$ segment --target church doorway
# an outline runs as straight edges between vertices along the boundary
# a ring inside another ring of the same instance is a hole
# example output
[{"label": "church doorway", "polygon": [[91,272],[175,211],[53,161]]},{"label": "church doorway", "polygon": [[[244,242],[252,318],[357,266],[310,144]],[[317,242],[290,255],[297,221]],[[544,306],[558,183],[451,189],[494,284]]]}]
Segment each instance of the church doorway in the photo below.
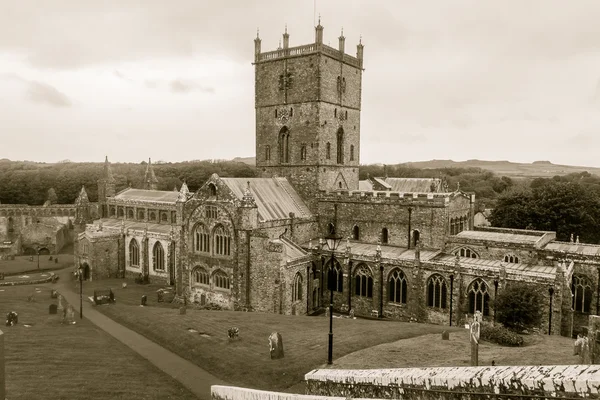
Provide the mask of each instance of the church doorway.
[{"label": "church doorway", "polygon": [[313,309],[317,309],[318,307],[318,289],[316,288],[314,288],[312,294],[312,307]]},{"label": "church doorway", "polygon": [[40,248],[38,252],[39,252],[39,255],[50,255],[50,252],[48,248]]},{"label": "church doorway", "polygon": [[88,264],[86,263],[84,263],[83,266],[83,280],[88,281],[90,278],[91,273],[90,272],[90,268]]}]

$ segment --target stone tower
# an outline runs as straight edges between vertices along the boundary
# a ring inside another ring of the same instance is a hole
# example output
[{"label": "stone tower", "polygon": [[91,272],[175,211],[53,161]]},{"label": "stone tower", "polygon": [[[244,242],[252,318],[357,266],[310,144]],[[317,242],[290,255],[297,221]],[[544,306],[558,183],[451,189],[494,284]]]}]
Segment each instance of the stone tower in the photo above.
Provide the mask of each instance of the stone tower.
[{"label": "stone tower", "polygon": [[289,35],[286,30],[283,36],[283,46],[271,52],[261,52],[261,38],[255,38],[255,98],[256,120],[256,163],[259,174],[264,177],[275,176],[287,177],[314,210],[315,193],[319,190],[349,189],[357,191],[360,156],[360,127],[361,87],[363,67],[363,44],[358,44],[356,57],[345,54],[345,38],[342,31],[337,49],[323,44],[323,28],[320,23],[315,28],[315,43],[289,48]]},{"label": "stone tower", "polygon": [[151,161],[150,157],[145,172],[144,180],[143,185],[144,183],[144,189],[149,190],[156,190],[157,186],[158,180],[155,175],[151,162]]},{"label": "stone tower", "polygon": [[106,155],[102,177],[102,178],[98,180],[98,201],[100,208],[100,213],[102,217],[108,217],[107,198],[110,197],[114,197],[116,193],[116,182],[112,172],[110,164]]}]

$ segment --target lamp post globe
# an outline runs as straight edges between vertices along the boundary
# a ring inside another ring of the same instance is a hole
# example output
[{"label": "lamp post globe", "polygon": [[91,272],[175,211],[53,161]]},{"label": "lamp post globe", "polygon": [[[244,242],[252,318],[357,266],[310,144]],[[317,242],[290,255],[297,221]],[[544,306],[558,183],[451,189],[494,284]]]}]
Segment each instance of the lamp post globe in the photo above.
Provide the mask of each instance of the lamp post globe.
[{"label": "lamp post globe", "polygon": [[331,257],[330,264],[328,272],[328,284],[330,292],[329,317],[330,318],[328,342],[328,364],[332,364],[333,346],[333,333],[332,329],[333,317],[333,303],[334,279],[333,269],[335,257],[334,258],[334,253],[337,248],[341,242],[342,238],[336,235],[335,230],[325,237],[327,245],[331,252]]}]

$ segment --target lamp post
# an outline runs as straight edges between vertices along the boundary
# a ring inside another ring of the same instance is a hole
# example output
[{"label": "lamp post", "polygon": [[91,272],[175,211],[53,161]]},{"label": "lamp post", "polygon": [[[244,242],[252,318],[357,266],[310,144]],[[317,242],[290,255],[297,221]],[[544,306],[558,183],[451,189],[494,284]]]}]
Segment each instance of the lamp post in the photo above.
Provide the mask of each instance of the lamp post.
[{"label": "lamp post", "polygon": [[83,268],[81,264],[78,269],[79,273],[80,292],[80,319],[82,319],[83,318],[82,311],[83,310],[82,305],[82,295],[83,277]]},{"label": "lamp post", "polygon": [[330,266],[328,274],[328,284],[330,292],[329,319],[330,318],[329,330],[328,353],[328,364],[331,365],[332,363],[333,347],[333,333],[332,329],[333,317],[333,304],[334,276],[333,272],[334,260],[334,253],[340,243],[342,238],[336,235],[335,230],[325,237],[328,248],[332,251]]}]

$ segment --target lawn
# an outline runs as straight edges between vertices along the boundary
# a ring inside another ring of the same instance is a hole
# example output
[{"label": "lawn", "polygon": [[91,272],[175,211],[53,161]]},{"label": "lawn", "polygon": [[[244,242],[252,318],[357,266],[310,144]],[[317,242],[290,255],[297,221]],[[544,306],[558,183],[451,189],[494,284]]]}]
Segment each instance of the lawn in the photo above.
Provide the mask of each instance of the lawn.
[{"label": "lawn", "polygon": [[[38,271],[37,255],[33,257],[33,261],[30,261],[30,256],[16,256],[14,260],[0,260],[0,273],[4,273],[6,275],[12,275],[26,273],[26,272],[31,273],[40,271],[57,270],[73,266],[73,254],[59,254],[58,256],[52,256],[53,260],[49,261],[50,255],[41,255],[39,258],[39,269]],[[58,257],[58,264],[54,261],[56,257]]]},{"label": "lawn", "polygon": [[[215,311],[188,309],[186,315],[180,315],[176,306],[156,302],[156,290],[161,286],[129,284],[125,290],[121,288],[121,280],[84,283],[84,294],[91,296],[94,288],[112,288],[117,300],[116,305],[98,306],[97,310],[192,362],[230,384],[258,389],[283,390],[302,381],[305,373],[326,363],[327,355],[329,321],[326,317],[287,316],[271,314],[227,311]],[[358,319],[354,320],[334,318],[334,359],[371,346],[430,333],[440,333],[448,327],[432,325]],[[279,360],[270,360],[268,337],[274,331],[280,332],[283,340],[285,357]],[[233,326],[239,327],[240,333],[239,339],[230,341],[227,336],[227,329]],[[148,294],[148,307],[140,307],[140,298],[143,293]],[[198,332],[188,332],[189,327]]]},{"label": "lawn", "polygon": [[7,398],[12,399],[121,399],[193,399],[197,398],[179,383],[118,341],[87,320],[77,320],[76,325],[62,325],[58,315],[48,315],[48,306],[53,301],[50,297],[50,288],[39,286],[40,292],[35,294],[36,302],[28,302],[27,297],[35,291],[33,286],[21,287],[7,287],[0,289],[0,316],[14,310],[19,314],[19,324],[13,327],[2,327],[4,337]]},{"label": "lawn", "polygon": [[[450,332],[450,341],[443,341],[440,334],[431,334],[384,344],[365,350],[359,351],[336,360],[335,368],[344,369],[359,369],[382,368],[468,366],[470,361],[469,331],[464,329],[460,331]],[[525,347],[505,347],[492,343],[481,341],[479,348],[479,365],[491,365],[492,361],[497,365],[566,365],[579,364],[579,357],[573,355],[573,340],[567,337],[542,335],[525,335]]]}]

